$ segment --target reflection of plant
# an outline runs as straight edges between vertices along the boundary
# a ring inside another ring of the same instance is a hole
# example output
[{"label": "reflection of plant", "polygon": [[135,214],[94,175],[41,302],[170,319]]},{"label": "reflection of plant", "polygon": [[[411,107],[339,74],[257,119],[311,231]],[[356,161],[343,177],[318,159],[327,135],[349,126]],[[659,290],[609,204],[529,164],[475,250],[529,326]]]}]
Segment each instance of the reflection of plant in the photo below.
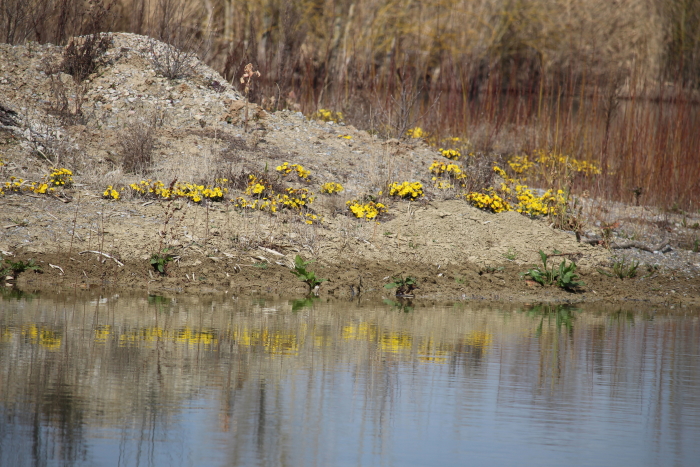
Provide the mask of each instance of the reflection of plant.
[{"label": "reflection of plant", "polygon": [[320,298],[313,296],[308,296],[302,299],[297,299],[290,301],[292,308],[291,312],[296,312],[304,308],[308,308],[312,307],[313,303]]},{"label": "reflection of plant", "polygon": [[150,263],[154,270],[162,275],[165,275],[165,270],[168,263],[174,259],[172,255],[168,253],[170,248],[165,248],[159,253],[153,253],[150,258]]},{"label": "reflection of plant", "polygon": [[316,277],[315,272],[306,270],[306,267],[315,261],[304,261],[300,255],[296,255],[295,259],[294,268],[290,271],[302,281],[306,283],[309,288],[309,292],[313,292],[322,282],[327,281],[327,279],[321,279]]},{"label": "reflection of plant", "polygon": [[521,311],[534,318],[540,317],[540,322],[536,334],[539,338],[541,334],[545,317],[550,323],[553,318],[558,330],[563,326],[570,332],[571,332],[575,318],[575,312],[579,311],[578,309],[567,305],[538,304],[538,305],[527,307],[522,310]]},{"label": "reflection of plant", "polygon": [[622,258],[613,262],[612,269],[612,273],[601,269],[597,269],[599,273],[611,277],[617,277],[621,279],[628,278],[634,278],[637,274],[637,270],[639,266],[639,262],[635,260],[630,261],[632,262],[627,262],[627,258],[623,256]]},{"label": "reflection of plant", "polygon": [[167,311],[167,306],[170,300],[161,295],[149,294],[148,297],[148,305],[154,305],[159,312],[163,312]]},{"label": "reflection of plant", "polygon": [[396,287],[396,296],[400,297],[403,296],[408,297],[413,295],[413,290],[418,288],[416,279],[411,276],[404,277],[400,275],[398,276],[392,276],[393,282],[385,285],[384,288],[391,289]]},{"label": "reflection of plant", "polygon": [[413,311],[414,309],[410,300],[404,300],[400,299],[396,301],[388,299],[384,299],[383,302],[387,305],[397,308],[400,311],[407,313]]},{"label": "reflection of plant", "polygon": [[[544,267],[537,266],[522,274],[523,276],[527,276],[544,286],[547,286],[555,284],[561,288],[570,290],[586,284],[578,279],[578,275],[575,273],[576,265],[572,260],[568,266],[564,258],[557,269],[554,265],[548,268],[547,263],[548,255],[539,249],[539,253]],[[561,254],[555,250],[553,254]]]}]

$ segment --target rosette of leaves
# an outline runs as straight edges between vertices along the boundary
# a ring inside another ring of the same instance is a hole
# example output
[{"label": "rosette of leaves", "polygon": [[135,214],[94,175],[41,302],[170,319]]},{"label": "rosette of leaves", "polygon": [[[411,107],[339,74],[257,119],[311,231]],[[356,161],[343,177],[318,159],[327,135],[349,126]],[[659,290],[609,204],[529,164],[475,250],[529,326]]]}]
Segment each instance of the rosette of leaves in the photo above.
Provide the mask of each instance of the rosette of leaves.
[{"label": "rosette of leaves", "polygon": [[153,253],[150,258],[150,263],[154,270],[162,275],[166,275],[165,274],[166,267],[169,262],[173,260],[173,255],[169,254],[169,249],[165,248],[159,253]]},{"label": "rosette of leaves", "polygon": [[309,293],[314,292],[316,288],[322,283],[328,280],[326,279],[317,278],[315,272],[306,270],[308,265],[315,261],[304,261],[300,255],[296,255],[293,269],[290,271],[309,287]]},{"label": "rosette of leaves", "polygon": [[[555,284],[559,287],[568,290],[573,290],[586,284],[582,281],[578,280],[579,276],[575,273],[576,265],[572,260],[568,265],[565,258],[557,268],[553,263],[550,267],[548,264],[548,255],[541,250],[539,251],[542,263],[542,267],[538,266],[529,270],[521,275],[528,276],[536,282],[544,286],[547,286]],[[554,254],[560,254],[555,249]]]}]

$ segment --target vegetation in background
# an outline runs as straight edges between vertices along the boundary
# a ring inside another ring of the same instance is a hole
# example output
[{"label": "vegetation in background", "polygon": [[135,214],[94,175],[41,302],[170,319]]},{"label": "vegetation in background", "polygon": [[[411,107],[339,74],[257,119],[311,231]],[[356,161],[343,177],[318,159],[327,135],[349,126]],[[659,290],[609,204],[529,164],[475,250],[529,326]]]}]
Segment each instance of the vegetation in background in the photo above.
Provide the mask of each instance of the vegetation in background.
[{"label": "vegetation in background", "polygon": [[[562,0],[441,0],[429,3],[404,0],[274,0],[242,2],[218,0],[202,3],[195,0],[0,0],[0,41],[15,44],[31,41],[69,45],[68,62],[99,66],[102,31],[124,31],[150,35],[184,51],[182,63],[195,53],[247,93],[249,100],[272,110],[291,108],[331,122],[343,122],[388,136],[402,136],[413,122],[422,124],[422,137],[449,152],[446,158],[500,154],[504,159],[553,153],[596,164],[602,173],[594,177],[576,177],[568,188],[545,183],[553,173],[534,173],[527,181],[532,185],[626,201],[692,210],[700,208],[700,161],[694,156],[700,152],[700,108],[697,95],[700,85],[700,3],[683,0],[629,0],[621,4],[604,0],[573,2]],[[248,64],[260,72],[254,87],[239,83]],[[94,44],[80,52],[88,44],[71,38],[93,34]],[[80,118],[80,108],[63,109],[69,118]],[[80,77],[86,72],[67,63],[69,71]],[[444,136],[461,139],[445,147]]]}]

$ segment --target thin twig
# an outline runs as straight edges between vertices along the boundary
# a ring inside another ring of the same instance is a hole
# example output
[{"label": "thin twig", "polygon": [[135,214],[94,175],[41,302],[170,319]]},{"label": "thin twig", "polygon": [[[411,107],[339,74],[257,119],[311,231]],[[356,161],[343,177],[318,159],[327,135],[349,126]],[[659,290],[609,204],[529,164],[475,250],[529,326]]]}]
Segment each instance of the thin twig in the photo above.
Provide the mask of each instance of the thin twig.
[{"label": "thin twig", "polygon": [[111,259],[120,266],[120,267],[125,265],[112,256],[109,255],[105,253],[98,251],[90,250],[86,250],[79,253],[81,255],[85,253],[92,253],[100,255],[109,259]]}]

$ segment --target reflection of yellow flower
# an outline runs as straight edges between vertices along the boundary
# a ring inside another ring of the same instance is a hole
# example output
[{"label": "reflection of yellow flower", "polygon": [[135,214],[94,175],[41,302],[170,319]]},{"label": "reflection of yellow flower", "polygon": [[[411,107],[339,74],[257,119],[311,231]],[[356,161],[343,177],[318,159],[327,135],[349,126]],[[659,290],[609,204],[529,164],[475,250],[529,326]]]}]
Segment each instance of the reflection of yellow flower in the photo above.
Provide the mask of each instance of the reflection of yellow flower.
[{"label": "reflection of yellow flower", "polygon": [[466,337],[466,344],[475,347],[482,349],[486,349],[491,343],[493,339],[492,334],[481,331],[471,331]]}]

